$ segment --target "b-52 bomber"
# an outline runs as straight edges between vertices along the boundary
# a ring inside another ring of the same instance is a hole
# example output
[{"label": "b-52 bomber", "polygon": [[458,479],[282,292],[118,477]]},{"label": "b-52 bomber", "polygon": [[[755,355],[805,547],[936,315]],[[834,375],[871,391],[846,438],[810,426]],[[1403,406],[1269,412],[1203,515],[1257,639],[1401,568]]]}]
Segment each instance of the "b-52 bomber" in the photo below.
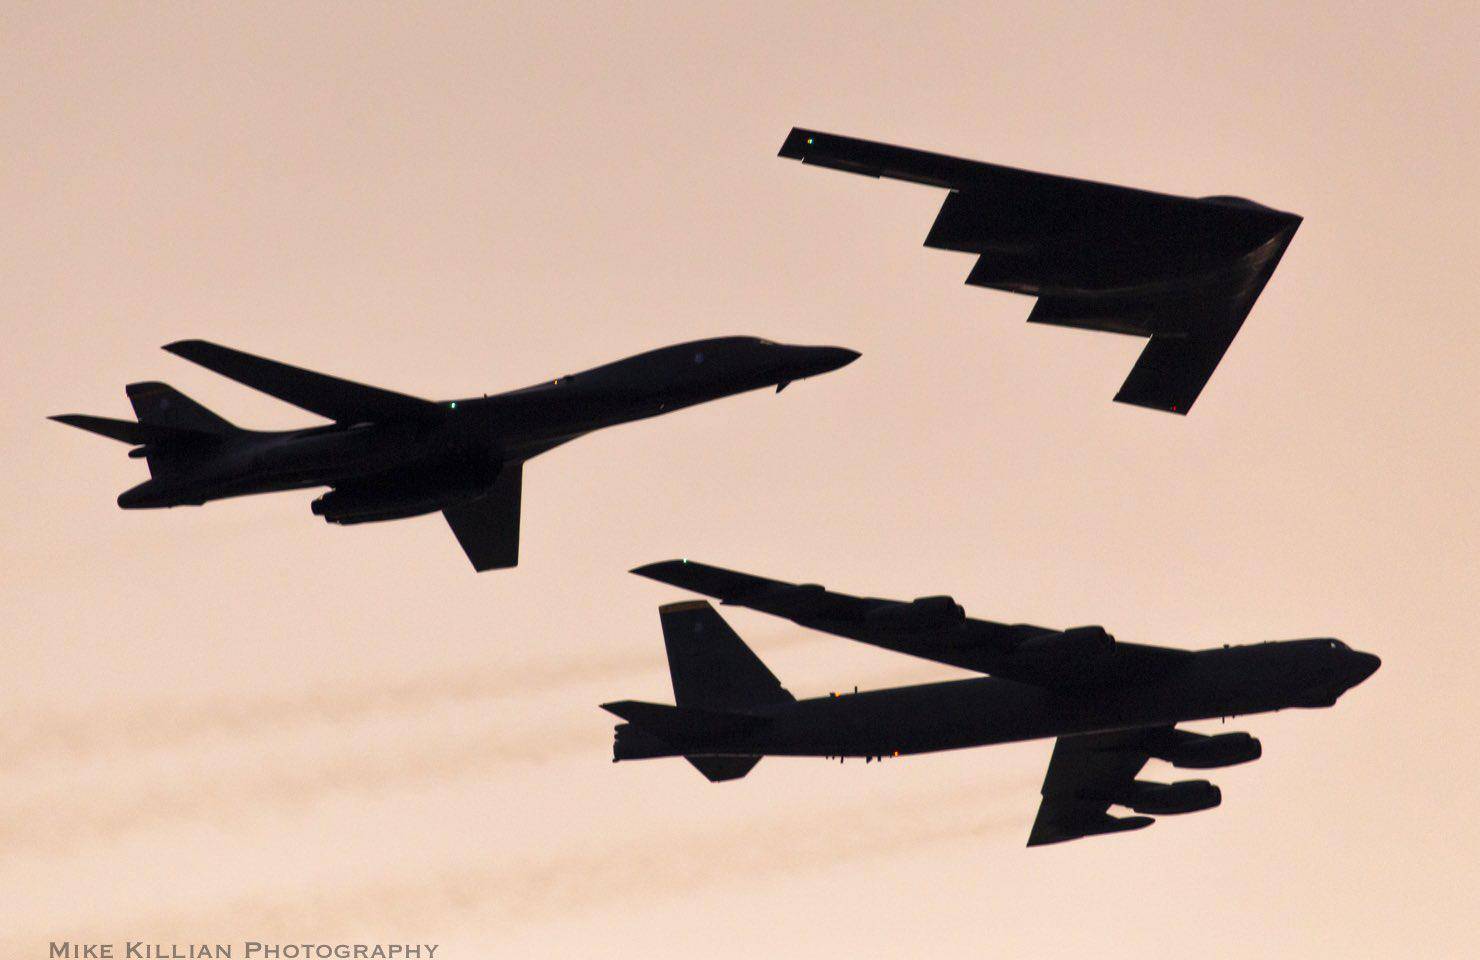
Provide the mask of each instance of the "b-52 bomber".
[{"label": "b-52 bomber", "polygon": [[[1378,669],[1380,660],[1334,639],[1304,639],[1193,651],[1118,642],[1099,626],[1059,629],[972,619],[948,596],[927,597],[908,602],[844,595],[813,584],[791,584],[686,561],[668,561],[638,568],[632,572],[739,606],[781,616],[803,626],[993,676],[796,700],[705,600],[674,603],[660,609],[676,706],[626,700],[602,705],[625,721],[616,727],[613,761],[682,756],[713,782],[743,777],[766,755],[875,759],[1056,736],[1029,847],[1149,826],[1155,815],[1194,812],[1221,804],[1221,791],[1205,779],[1160,783],[1137,778],[1151,757],[1185,769],[1217,768],[1256,760],[1263,750],[1259,741],[1243,731],[1206,735],[1177,728],[1178,723],[1304,707],[1327,707]],[[1110,815],[1111,805],[1130,808],[1136,816]]]},{"label": "b-52 bomber", "polygon": [[312,513],[335,525],[385,521],[441,511],[476,571],[517,566],[523,462],[587,433],[735,394],[831,372],[859,356],[844,348],[784,345],[752,337],[732,336],[678,344],[498,395],[446,401],[431,401],[317,373],[200,340],[178,341],[163,349],[224,376],[334,422],[290,431],[257,431],[238,428],[162,382],[136,383],[125,387],[138,421],[79,415],[54,416],[54,420],[136,446],[129,456],[145,459],[152,477],[117,497],[123,509],[174,507],[251,494],[325,486],[333,489],[312,502]]},{"label": "b-52 bomber", "polygon": [[1301,217],[1233,196],[1183,197],[1006,167],[794,127],[779,152],[782,157],[877,178],[886,177],[950,190],[924,245],[979,256],[965,283],[1038,297],[1027,321],[1151,338],[1114,400],[1186,415],[1240,329],[1301,223]]}]

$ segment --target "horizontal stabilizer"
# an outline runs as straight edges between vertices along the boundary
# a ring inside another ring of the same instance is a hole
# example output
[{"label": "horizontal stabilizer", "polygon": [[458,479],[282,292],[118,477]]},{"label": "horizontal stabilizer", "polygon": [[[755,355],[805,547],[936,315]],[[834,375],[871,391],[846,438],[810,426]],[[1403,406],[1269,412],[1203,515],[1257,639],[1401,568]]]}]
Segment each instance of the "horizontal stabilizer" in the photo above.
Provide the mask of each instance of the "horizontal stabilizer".
[{"label": "horizontal stabilizer", "polygon": [[51,416],[49,419],[122,442],[135,445],[180,446],[216,440],[219,436],[203,432],[96,416],[68,414]]},{"label": "horizontal stabilizer", "polygon": [[686,760],[697,769],[711,782],[720,782],[742,778],[750,772],[762,759],[758,756],[685,756]]},{"label": "horizontal stabilizer", "polygon": [[676,707],[638,701],[620,701],[601,705],[604,709],[626,720],[615,728],[613,756],[614,761],[681,755],[713,783],[744,777],[762,758],[758,755],[717,753],[712,755],[690,752],[705,749],[719,749],[724,740],[765,723],[763,718],[729,714],[695,708]]},{"label": "horizontal stabilizer", "polygon": [[688,707],[671,706],[640,701],[626,700],[602,704],[602,708],[637,726],[649,731],[670,742],[726,736],[756,728],[768,722],[760,717]]},{"label": "horizontal stabilizer", "polygon": [[426,400],[307,370],[201,340],[183,340],[164,346],[165,350],[247,386],[331,420],[344,423],[431,419],[439,415],[439,405]]}]

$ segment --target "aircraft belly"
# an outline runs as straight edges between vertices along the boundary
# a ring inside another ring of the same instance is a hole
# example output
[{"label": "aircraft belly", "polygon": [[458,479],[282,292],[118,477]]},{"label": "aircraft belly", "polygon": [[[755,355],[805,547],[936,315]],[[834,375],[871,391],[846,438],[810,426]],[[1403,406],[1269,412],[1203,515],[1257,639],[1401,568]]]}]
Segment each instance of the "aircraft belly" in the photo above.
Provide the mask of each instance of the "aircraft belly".
[{"label": "aircraft belly", "polygon": [[198,503],[234,497],[333,485],[352,479],[367,478],[405,468],[418,460],[428,462],[426,443],[374,428],[336,432],[256,435],[220,451],[217,455],[194,465],[187,471],[157,479],[159,494],[179,503]]},{"label": "aircraft belly", "polygon": [[801,756],[888,756],[930,752],[1175,723],[1270,711],[1290,705],[1289,696],[1258,683],[1230,696],[1201,683],[1151,684],[1097,693],[1062,693],[993,678],[803,700],[756,734],[743,752]]},{"label": "aircraft belly", "polygon": [[353,430],[316,436],[295,437],[281,443],[265,445],[256,452],[253,461],[253,470],[265,479],[279,479],[291,482],[315,480],[321,485],[349,478],[383,472],[426,455],[426,444],[409,437],[404,437],[372,428],[361,431]]}]

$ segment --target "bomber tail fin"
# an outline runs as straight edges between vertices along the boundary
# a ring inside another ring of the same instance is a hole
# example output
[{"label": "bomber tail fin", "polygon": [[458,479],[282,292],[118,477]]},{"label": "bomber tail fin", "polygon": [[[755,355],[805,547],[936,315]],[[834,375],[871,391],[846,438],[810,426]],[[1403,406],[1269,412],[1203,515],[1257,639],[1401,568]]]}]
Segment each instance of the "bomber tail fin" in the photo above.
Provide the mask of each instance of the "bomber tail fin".
[{"label": "bomber tail fin", "polygon": [[178,432],[160,428],[153,428],[137,422],[111,418],[76,414],[54,415],[48,419],[132,445],[141,445],[153,442],[165,442],[179,436]]},{"label": "bomber tail fin", "polygon": [[229,434],[239,431],[237,427],[177,390],[161,382],[141,382],[126,385],[126,392],[140,423],[210,434]]},{"label": "bomber tail fin", "polygon": [[168,385],[155,382],[128,384],[126,391],[138,419],[134,421],[77,414],[56,415],[49,419],[141,448],[131,452],[131,456],[145,458],[154,477],[177,470],[240,429]]},{"label": "bomber tail fin", "polygon": [[682,756],[713,783],[743,777],[760,761],[761,756],[742,752],[718,752],[744,749],[725,745],[743,742],[746,733],[768,723],[764,717],[689,707],[679,707],[636,701],[619,701],[601,705],[604,709],[626,720],[615,727],[613,761]]},{"label": "bomber tail fin", "polygon": [[775,676],[707,601],[685,601],[661,606],[660,615],[676,703],[682,707],[690,706],[713,710],[747,710],[795,701]]},{"label": "bomber tail fin", "polygon": [[706,601],[689,601],[663,606],[660,613],[677,707],[626,700],[602,705],[628,722],[615,728],[614,760],[681,755],[713,783],[744,777],[762,758],[750,751],[749,734],[768,724],[767,708],[794,702],[794,697]]}]

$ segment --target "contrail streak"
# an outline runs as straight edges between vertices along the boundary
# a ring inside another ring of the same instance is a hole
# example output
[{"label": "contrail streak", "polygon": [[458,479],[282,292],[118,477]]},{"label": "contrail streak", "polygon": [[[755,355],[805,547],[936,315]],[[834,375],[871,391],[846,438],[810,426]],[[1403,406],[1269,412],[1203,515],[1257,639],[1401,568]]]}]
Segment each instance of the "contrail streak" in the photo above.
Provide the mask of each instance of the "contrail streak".
[{"label": "contrail streak", "polygon": [[211,758],[241,759],[242,746],[258,747],[234,775],[200,767],[199,760],[169,757],[169,777],[132,788],[111,776],[99,784],[79,777],[65,783],[48,783],[39,776],[28,781],[32,797],[0,806],[0,859],[35,850],[70,850],[115,841],[125,836],[194,823],[228,826],[283,810],[304,807],[347,792],[378,796],[428,783],[480,776],[510,763],[541,764],[588,749],[595,759],[606,760],[605,725],[593,705],[583,705],[589,720],[554,726],[532,721],[533,736],[514,732],[468,734],[464,727],[429,730],[421,743],[365,748],[327,744],[331,757],[304,762],[272,756],[262,763],[261,750],[272,746],[273,735],[292,736],[294,727],[317,722],[366,723],[382,714],[421,710],[601,680],[653,667],[649,657],[613,657],[561,667],[400,679],[381,687],[325,688],[298,697],[256,698],[218,705],[191,704],[178,713],[164,707],[137,709],[132,724],[111,723],[102,715],[70,727],[52,726],[48,731],[68,749],[41,754],[47,738],[25,738],[35,754],[55,764],[103,756],[115,759],[151,749],[183,750],[191,741],[214,734],[235,736],[230,752],[212,750]]},{"label": "contrail streak", "polygon": [[429,742],[414,749],[371,750],[359,755],[341,755],[322,761],[249,767],[228,781],[218,775],[171,778],[167,785],[124,794],[81,790],[48,797],[18,808],[0,809],[0,859],[25,851],[88,848],[132,834],[195,822],[226,826],[311,805],[337,794],[375,795],[488,773],[511,763],[541,764],[586,748],[599,749],[600,736],[590,726],[543,732],[536,746],[493,735]]},{"label": "contrail streak", "polygon": [[994,843],[1025,835],[1034,805],[1031,783],[1000,779],[954,786],[947,792],[927,793],[841,808],[771,816],[680,835],[661,833],[600,848],[567,850],[547,858],[452,870],[393,881],[325,890],[305,896],[241,900],[201,914],[141,918],[127,925],[161,941],[208,933],[215,940],[246,932],[255,938],[325,938],[368,935],[365,931],[432,932],[453,922],[496,918],[511,923],[551,920],[617,903],[681,896],[696,889],[722,884],[744,885],[774,875],[793,876],[847,862],[897,856],[931,844],[993,838]]},{"label": "contrail streak", "polygon": [[[504,697],[525,696],[662,669],[661,647],[647,655],[572,656],[568,662],[467,666],[448,673],[393,677],[377,683],[323,685],[297,693],[244,694],[234,699],[135,706],[120,710],[98,709],[83,715],[7,717],[0,725],[0,769],[9,772],[44,763],[73,762],[95,756],[165,748],[203,739],[226,736],[256,736],[266,731],[320,723],[343,723],[376,716],[423,712],[446,705]],[[766,644],[770,648],[814,642],[818,638],[793,635]]]}]

